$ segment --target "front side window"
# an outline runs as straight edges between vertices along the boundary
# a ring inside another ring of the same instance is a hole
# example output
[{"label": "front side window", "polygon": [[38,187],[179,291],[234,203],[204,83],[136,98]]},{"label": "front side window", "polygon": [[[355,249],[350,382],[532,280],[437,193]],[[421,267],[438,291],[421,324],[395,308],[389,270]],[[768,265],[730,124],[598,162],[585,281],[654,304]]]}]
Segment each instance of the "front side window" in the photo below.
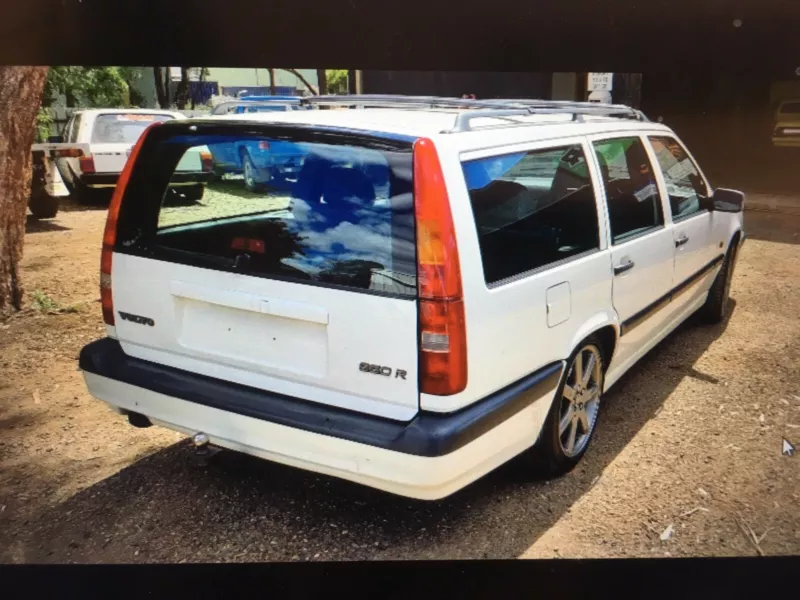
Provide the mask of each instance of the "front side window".
[{"label": "front side window", "polygon": [[80,114],[73,116],[68,123],[64,135],[64,142],[68,143],[72,143],[77,141],[77,134],[80,122]]},{"label": "front side window", "polygon": [[678,219],[692,215],[699,212],[702,206],[702,200],[708,197],[708,189],[699,171],[684,149],[674,138],[663,136],[649,138],[664,177],[673,219]]},{"label": "front side window", "polygon": [[599,242],[597,208],[584,153],[580,145],[574,145],[491,157],[465,162],[463,167],[478,235],[486,284],[492,284],[598,248]]},{"label": "front side window", "polygon": [[599,164],[604,185],[610,223],[612,243],[617,244],[663,225],[664,221],[662,208],[655,177],[643,144],[639,137],[627,137],[595,142],[594,147]]}]

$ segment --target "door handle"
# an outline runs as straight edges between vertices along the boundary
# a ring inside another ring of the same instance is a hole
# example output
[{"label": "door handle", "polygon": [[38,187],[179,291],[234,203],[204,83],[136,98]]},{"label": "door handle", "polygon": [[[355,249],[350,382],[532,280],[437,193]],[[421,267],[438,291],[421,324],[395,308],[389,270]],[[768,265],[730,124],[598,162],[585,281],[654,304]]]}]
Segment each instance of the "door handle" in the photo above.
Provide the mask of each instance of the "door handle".
[{"label": "door handle", "polygon": [[675,247],[679,247],[687,243],[689,240],[688,236],[685,234],[675,240]]},{"label": "door handle", "polygon": [[614,275],[619,275],[633,268],[635,264],[634,262],[629,260],[625,263],[614,267]]}]

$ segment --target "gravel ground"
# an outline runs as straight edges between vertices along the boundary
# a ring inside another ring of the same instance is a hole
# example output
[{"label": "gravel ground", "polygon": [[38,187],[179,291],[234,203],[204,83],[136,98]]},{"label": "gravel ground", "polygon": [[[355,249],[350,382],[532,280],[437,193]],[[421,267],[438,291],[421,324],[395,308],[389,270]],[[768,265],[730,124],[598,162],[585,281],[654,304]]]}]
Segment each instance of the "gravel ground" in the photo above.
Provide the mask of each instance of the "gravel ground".
[{"label": "gravel ground", "polygon": [[729,323],[712,328],[688,322],[649,354],[606,396],[597,437],[584,461],[572,474],[550,482],[532,480],[513,462],[445,501],[424,504],[229,452],[220,452],[205,469],[194,465],[188,445],[180,435],[156,428],[136,429],[87,394],[75,361],[81,346],[103,334],[97,293],[99,250],[105,213],[97,210],[62,212],[54,221],[29,225],[23,270],[32,308],[0,324],[0,562],[161,562],[553,557],[710,556],[800,554],[800,457],[781,457],[782,436],[800,444],[800,218],[756,212],[745,215],[749,238],[742,251],[733,282],[734,311]]}]

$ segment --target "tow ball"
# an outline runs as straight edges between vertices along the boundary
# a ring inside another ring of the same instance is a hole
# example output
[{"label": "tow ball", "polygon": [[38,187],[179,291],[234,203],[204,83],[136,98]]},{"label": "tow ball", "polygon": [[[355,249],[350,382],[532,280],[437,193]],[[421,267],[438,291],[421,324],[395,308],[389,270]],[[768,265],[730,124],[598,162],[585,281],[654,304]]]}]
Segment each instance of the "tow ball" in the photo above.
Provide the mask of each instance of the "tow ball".
[{"label": "tow ball", "polygon": [[194,460],[197,466],[204,467],[208,466],[208,460],[218,452],[219,452],[220,448],[214,446],[210,443],[210,439],[208,435],[202,432],[200,432],[193,435],[191,439],[194,446]]}]

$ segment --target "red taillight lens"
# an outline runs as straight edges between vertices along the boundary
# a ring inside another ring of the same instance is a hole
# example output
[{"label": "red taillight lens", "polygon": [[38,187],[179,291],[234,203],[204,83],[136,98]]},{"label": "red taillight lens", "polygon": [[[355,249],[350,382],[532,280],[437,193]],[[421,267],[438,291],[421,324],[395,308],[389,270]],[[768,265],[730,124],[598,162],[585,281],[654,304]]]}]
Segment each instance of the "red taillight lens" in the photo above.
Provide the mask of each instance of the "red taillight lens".
[{"label": "red taillight lens", "polygon": [[416,142],[414,148],[414,175],[420,326],[420,390],[424,393],[436,395],[452,395],[465,390],[467,382],[467,362],[466,333],[460,267],[454,226],[444,177],[436,150],[432,141],[424,138]]},{"label": "red taillight lens", "polygon": [[203,172],[211,172],[213,169],[213,157],[211,153],[203,150],[200,154],[202,169]]},{"label": "red taillight lens", "polygon": [[95,173],[95,166],[94,161],[92,156],[82,156],[79,160],[80,169],[82,173],[87,174],[91,174]]},{"label": "red taillight lens", "polygon": [[59,157],[68,158],[79,158],[84,156],[83,150],[71,148],[61,149],[54,151],[54,154]]},{"label": "red taillight lens", "polygon": [[113,249],[116,242],[117,226],[122,199],[138,154],[148,134],[152,128],[161,123],[155,122],[146,129],[133,148],[120,175],[109,206],[103,238],[101,257],[100,282],[102,310],[104,322],[111,327],[115,325],[111,277],[112,269]]},{"label": "red taillight lens", "polygon": [[267,141],[260,141],[258,145],[259,149],[263,151],[269,151],[270,147],[270,143]]}]

